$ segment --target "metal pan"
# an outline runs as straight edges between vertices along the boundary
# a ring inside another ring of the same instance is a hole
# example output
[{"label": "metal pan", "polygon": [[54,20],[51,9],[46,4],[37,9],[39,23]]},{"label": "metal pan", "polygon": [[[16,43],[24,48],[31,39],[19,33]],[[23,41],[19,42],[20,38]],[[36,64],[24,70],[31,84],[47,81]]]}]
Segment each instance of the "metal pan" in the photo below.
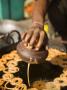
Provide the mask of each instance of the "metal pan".
[{"label": "metal pan", "polygon": [[[0,20],[0,51],[2,51],[1,53],[3,52],[3,53],[7,53],[9,51],[13,49],[16,49],[16,46],[18,42],[20,41],[20,34],[24,31],[27,30],[31,22],[31,20],[21,20],[21,21],[14,21],[14,20]],[[7,51],[7,52],[6,51]]]},{"label": "metal pan", "polygon": [[[20,33],[21,33],[23,29],[18,25],[18,22],[11,20],[1,20],[0,23],[0,50],[2,53],[0,54],[4,53],[6,53],[4,52],[8,50],[9,52],[9,48],[14,48],[12,46],[16,47],[16,45],[20,40],[21,38]],[[15,44],[15,45],[14,46],[14,44]]]}]

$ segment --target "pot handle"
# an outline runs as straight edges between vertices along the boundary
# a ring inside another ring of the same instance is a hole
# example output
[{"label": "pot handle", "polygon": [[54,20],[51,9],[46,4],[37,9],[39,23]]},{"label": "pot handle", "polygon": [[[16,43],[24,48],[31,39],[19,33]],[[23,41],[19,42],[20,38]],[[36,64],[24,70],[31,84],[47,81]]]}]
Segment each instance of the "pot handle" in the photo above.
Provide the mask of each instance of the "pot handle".
[{"label": "pot handle", "polygon": [[17,39],[18,38],[17,44],[18,43],[21,41],[21,37],[20,32],[16,30],[12,30],[9,34],[8,32],[7,39],[7,43],[10,44],[15,44],[15,40],[14,39],[12,36],[12,34],[16,33],[18,35]]}]

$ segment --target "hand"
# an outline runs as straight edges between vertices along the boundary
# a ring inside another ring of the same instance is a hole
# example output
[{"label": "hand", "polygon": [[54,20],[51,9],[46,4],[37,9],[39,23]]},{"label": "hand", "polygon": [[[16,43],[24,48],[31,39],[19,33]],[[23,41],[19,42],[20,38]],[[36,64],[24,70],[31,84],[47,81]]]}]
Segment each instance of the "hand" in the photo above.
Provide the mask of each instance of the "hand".
[{"label": "hand", "polygon": [[22,41],[23,41],[25,46],[27,46],[31,49],[39,50],[43,44],[45,48],[46,43],[47,45],[47,39],[48,41],[47,36],[44,30],[39,28],[40,27],[33,27],[31,28],[26,32],[22,33],[22,37],[21,35]]}]

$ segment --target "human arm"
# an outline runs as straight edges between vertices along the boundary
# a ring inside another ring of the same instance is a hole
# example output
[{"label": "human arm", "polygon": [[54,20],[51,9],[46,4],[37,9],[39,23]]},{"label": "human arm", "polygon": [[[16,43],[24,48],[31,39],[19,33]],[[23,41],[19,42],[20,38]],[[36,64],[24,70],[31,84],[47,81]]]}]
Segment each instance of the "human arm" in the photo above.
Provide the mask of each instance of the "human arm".
[{"label": "human arm", "polygon": [[[37,50],[39,50],[42,45],[45,38],[46,38],[46,34],[43,29],[45,28],[43,28],[44,26],[44,20],[46,12],[48,5],[48,0],[34,0],[33,4],[34,6],[33,5],[34,9],[33,7],[32,19],[32,23],[31,27],[27,32],[23,33],[22,38],[22,40],[26,43],[24,44],[29,45],[33,48],[33,47]],[[38,40],[37,44],[35,46],[36,40]]]}]

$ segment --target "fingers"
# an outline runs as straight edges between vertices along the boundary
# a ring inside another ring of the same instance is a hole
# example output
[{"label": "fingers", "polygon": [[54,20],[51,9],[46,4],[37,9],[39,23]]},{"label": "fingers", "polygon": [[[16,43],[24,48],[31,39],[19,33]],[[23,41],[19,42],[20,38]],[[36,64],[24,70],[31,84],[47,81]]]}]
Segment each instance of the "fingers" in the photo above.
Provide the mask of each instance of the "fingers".
[{"label": "fingers", "polygon": [[38,29],[34,30],[29,30],[28,32],[24,32],[22,35],[22,40],[24,43],[24,45],[28,47],[28,45],[30,49],[32,49],[39,50],[43,44],[47,43],[46,42],[45,38],[46,38],[45,32],[41,30],[41,31]]},{"label": "fingers", "polygon": [[41,31],[40,34],[40,36],[37,44],[35,50],[39,50],[43,43],[45,35],[44,31]]},{"label": "fingers", "polygon": [[23,40],[25,38],[26,34],[26,32],[23,32],[21,35],[21,39]]},{"label": "fingers", "polygon": [[26,44],[30,39],[33,33],[33,31],[29,31],[26,36],[24,41],[25,41]]},{"label": "fingers", "polygon": [[30,46],[34,46],[35,43],[39,36],[39,30],[38,30],[34,31],[34,32],[29,44]]}]

